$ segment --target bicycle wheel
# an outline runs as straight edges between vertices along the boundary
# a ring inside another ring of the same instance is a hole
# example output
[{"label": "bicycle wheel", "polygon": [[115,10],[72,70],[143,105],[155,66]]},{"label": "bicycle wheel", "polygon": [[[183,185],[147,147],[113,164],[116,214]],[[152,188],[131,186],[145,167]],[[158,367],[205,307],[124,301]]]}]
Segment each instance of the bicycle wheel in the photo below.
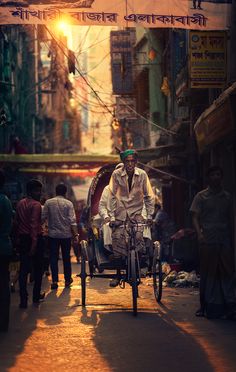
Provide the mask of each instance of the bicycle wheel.
[{"label": "bicycle wheel", "polygon": [[158,242],[158,246],[156,245],[154,250],[153,261],[152,271],[153,279],[154,296],[155,296],[157,302],[160,302],[162,297],[162,268],[160,254],[160,247]]},{"label": "bicycle wheel", "polygon": [[82,247],[81,258],[81,271],[80,275],[81,281],[81,294],[82,306],[85,307],[86,305],[86,279],[87,275],[86,272],[86,259],[84,247]]},{"label": "bicycle wheel", "polygon": [[136,316],[137,314],[137,303],[138,291],[137,280],[136,263],[135,252],[133,249],[131,252],[131,258],[130,262],[131,266],[131,283],[132,291],[133,309],[133,315]]}]

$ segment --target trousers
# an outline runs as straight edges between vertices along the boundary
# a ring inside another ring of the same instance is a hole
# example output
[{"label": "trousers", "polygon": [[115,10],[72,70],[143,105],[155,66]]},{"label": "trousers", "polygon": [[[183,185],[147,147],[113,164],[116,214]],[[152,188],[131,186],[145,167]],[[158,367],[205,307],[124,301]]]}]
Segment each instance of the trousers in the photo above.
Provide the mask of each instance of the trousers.
[{"label": "trousers", "polygon": [[9,267],[10,257],[8,256],[0,255],[0,331],[6,331],[8,330],[9,322],[10,300],[9,276]]},{"label": "trousers", "polygon": [[31,247],[31,239],[30,235],[22,234],[19,238],[20,267],[19,277],[20,299],[22,303],[27,303],[28,296],[27,285],[28,274],[31,272],[33,273],[34,282],[33,291],[33,302],[37,302],[40,298],[40,294],[42,281],[44,260],[43,241],[42,236],[38,236],[38,240],[35,254],[31,257],[29,254]]}]

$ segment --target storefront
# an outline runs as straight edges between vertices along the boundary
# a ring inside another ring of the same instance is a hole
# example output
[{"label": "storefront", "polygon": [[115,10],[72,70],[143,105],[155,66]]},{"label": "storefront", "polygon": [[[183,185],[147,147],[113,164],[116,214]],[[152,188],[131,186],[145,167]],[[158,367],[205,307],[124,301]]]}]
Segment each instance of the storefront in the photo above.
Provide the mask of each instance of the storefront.
[{"label": "storefront", "polygon": [[234,231],[235,245],[236,243],[236,161],[236,82],[235,82],[219,96],[209,108],[204,111],[197,121],[194,127],[194,130],[197,142],[200,160],[203,183],[205,183],[205,178],[204,177],[206,169],[211,165],[220,165],[224,172],[224,187],[233,195],[234,211]]}]

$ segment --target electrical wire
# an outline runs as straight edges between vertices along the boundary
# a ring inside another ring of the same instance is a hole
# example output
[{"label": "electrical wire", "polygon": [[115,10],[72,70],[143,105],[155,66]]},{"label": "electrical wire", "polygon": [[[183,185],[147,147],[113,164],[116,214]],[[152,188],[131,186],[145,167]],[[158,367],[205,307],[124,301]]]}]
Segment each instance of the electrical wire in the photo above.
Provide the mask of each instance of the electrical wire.
[{"label": "electrical wire", "polygon": [[167,128],[162,127],[157,124],[146,118],[142,115],[140,114],[130,106],[127,104],[125,100],[123,100],[120,96],[120,101],[126,104],[126,108],[127,107],[138,116],[143,119],[150,124],[165,132],[170,135],[176,135],[177,133],[171,130],[165,129]]},{"label": "electrical wire", "polygon": [[[176,135],[176,132],[167,129],[161,126],[146,118],[131,107],[132,106],[127,105],[125,101],[121,98],[120,97],[121,102],[123,101],[129,109],[141,118],[151,125],[156,127],[169,135]],[[76,71],[78,72],[80,76],[90,88],[97,99],[106,110],[114,117],[113,113],[101,98],[97,93],[89,82],[77,67],[75,66]],[[61,44],[67,49],[67,47],[63,45],[63,44],[60,40],[60,43],[58,42],[56,38],[50,30],[45,26],[47,30],[53,39],[61,50],[64,55],[68,58],[68,56],[63,49],[60,44]],[[78,61],[76,58],[76,62],[78,63]]]},{"label": "electrical wire", "polygon": [[188,180],[186,179],[165,171],[158,169],[160,168],[155,168],[151,166],[138,161],[138,164],[142,165],[145,168],[143,169],[147,168],[157,173],[173,178],[184,183],[195,185],[197,184],[193,181]]},{"label": "electrical wire", "polygon": [[110,52],[108,52],[100,61],[99,63],[89,70],[88,69],[87,74],[96,69],[109,55],[110,57]]},{"label": "electrical wire", "polygon": [[[108,112],[113,116],[113,112],[110,110],[97,93],[92,86],[80,71],[75,65],[75,68],[81,77],[89,87],[92,91],[96,97],[97,99]],[[45,26],[47,30],[53,39],[54,39],[58,46],[61,50],[65,57],[66,56],[68,59],[69,57],[65,52],[64,50],[58,42],[53,34],[48,28],[49,27]]]},{"label": "electrical wire", "polygon": [[74,53],[78,53],[78,57],[80,54],[86,53],[85,52],[97,45],[108,39],[110,39],[110,36],[109,36],[105,38],[93,44],[92,44],[85,49],[81,50],[79,53],[77,52]]},{"label": "electrical wire", "polygon": [[[85,106],[83,106],[79,101],[79,105],[84,109],[90,112],[100,114],[106,114],[107,111],[102,111],[104,112],[92,110],[91,107],[91,106],[96,108],[99,107],[100,109],[101,105],[100,103],[97,104],[93,102],[92,103],[90,99],[89,104],[89,108]],[[86,102],[84,97],[78,94],[78,92],[75,92],[77,93],[73,95],[83,100],[85,104],[88,102]],[[58,64],[66,73],[67,71],[67,70],[64,65],[63,65],[59,63]],[[113,107],[113,103],[106,103],[107,107],[108,105],[112,107]],[[49,46],[45,41],[44,44],[48,47],[46,48],[50,48]],[[62,92],[62,88],[60,86],[60,88]],[[83,85],[82,88],[84,88]],[[106,55],[105,58],[107,57]]]},{"label": "electrical wire", "polygon": [[[93,68],[95,69],[98,65],[102,63],[102,62],[109,54],[108,52],[108,54],[104,56],[104,58]],[[58,64],[66,73],[67,71],[67,69],[66,71],[65,66],[59,63]],[[107,106],[113,106],[113,100],[112,103],[106,103]],[[50,48],[50,47],[44,40],[44,45],[46,45],[49,50]],[[94,81],[96,84],[96,78],[92,77],[91,77]],[[79,88],[83,88],[81,89],[85,90],[83,85]],[[97,82],[97,85],[101,88],[103,87],[101,86],[100,86]],[[99,107],[102,105],[98,104],[97,107]],[[96,106],[95,103],[93,103],[94,107]],[[103,94],[102,92],[99,93]],[[77,80],[76,77],[75,80]],[[91,100],[90,103],[91,105]],[[103,82],[102,80],[101,82]]]}]

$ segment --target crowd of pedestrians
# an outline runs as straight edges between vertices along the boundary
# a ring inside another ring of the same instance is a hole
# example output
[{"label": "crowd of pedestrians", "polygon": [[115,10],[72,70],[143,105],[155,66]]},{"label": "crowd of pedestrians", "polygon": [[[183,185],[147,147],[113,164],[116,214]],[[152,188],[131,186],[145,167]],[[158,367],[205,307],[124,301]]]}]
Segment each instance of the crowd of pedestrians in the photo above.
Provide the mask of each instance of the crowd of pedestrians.
[{"label": "crowd of pedestrians", "polygon": [[[45,292],[41,292],[42,279],[44,273],[48,274],[50,264],[52,279],[51,290],[58,289],[58,269],[59,251],[61,247],[65,282],[65,287],[69,287],[73,281],[71,273],[71,259],[70,252],[72,244],[78,244],[78,230],[74,206],[66,197],[67,188],[65,184],[61,183],[57,185],[55,190],[56,196],[45,201],[42,197],[43,184],[38,180],[34,178],[26,183],[26,196],[17,203],[15,213],[13,210],[11,202],[4,191],[5,175],[3,170],[0,170],[0,331],[7,331],[9,323],[10,299],[10,291],[15,292],[15,284],[18,279],[20,297],[19,306],[20,309],[27,309],[29,300],[28,287],[29,281],[33,282],[32,301],[33,305],[38,305],[45,297]],[[10,281],[9,268],[14,265],[14,276]],[[16,255],[19,260],[19,265],[16,264]]]},{"label": "crowd of pedestrians", "polygon": [[[29,272],[33,281],[32,302],[36,306],[45,298],[45,293],[41,291],[43,272],[48,273],[50,265],[52,279],[51,290],[56,290],[58,286],[58,264],[60,248],[63,262],[65,287],[70,287],[73,281],[72,276],[70,251],[72,246],[79,246],[79,238],[76,214],[72,202],[66,198],[67,188],[65,184],[61,183],[56,186],[55,196],[47,200],[42,199],[43,184],[34,178],[26,183],[26,196],[18,202],[14,213],[9,199],[4,192],[5,174],[0,168],[0,332],[8,331],[10,302],[9,265],[14,259],[13,248],[17,250],[20,263],[15,273],[15,277],[12,281],[12,292],[18,278],[20,299],[19,308],[26,309],[29,301],[27,286]],[[207,188],[199,192],[194,198],[190,209],[199,244],[200,262],[200,306],[195,315],[210,318],[224,317],[236,320],[236,297],[235,299],[232,230],[232,200],[230,194],[224,190],[222,185],[223,175],[222,169],[218,167],[212,167],[207,171],[208,182]],[[105,188],[99,206],[99,212],[104,224],[109,230],[103,230],[105,248],[113,254],[126,254],[122,230],[113,225],[117,221],[124,221],[140,217],[141,221],[146,220],[157,229],[156,239],[160,241],[165,256],[169,254],[165,249],[167,241],[170,235],[169,230],[174,229],[173,224],[159,204],[155,214],[151,185],[146,172],[136,167],[137,155],[133,150],[128,150],[122,153],[122,163],[117,166],[111,177],[109,187]],[[138,248],[144,250],[146,235],[141,233]],[[85,215],[81,214],[81,231],[83,231]],[[117,273],[116,283],[110,286],[116,286],[120,281]],[[144,217],[143,207],[147,208]]]}]

